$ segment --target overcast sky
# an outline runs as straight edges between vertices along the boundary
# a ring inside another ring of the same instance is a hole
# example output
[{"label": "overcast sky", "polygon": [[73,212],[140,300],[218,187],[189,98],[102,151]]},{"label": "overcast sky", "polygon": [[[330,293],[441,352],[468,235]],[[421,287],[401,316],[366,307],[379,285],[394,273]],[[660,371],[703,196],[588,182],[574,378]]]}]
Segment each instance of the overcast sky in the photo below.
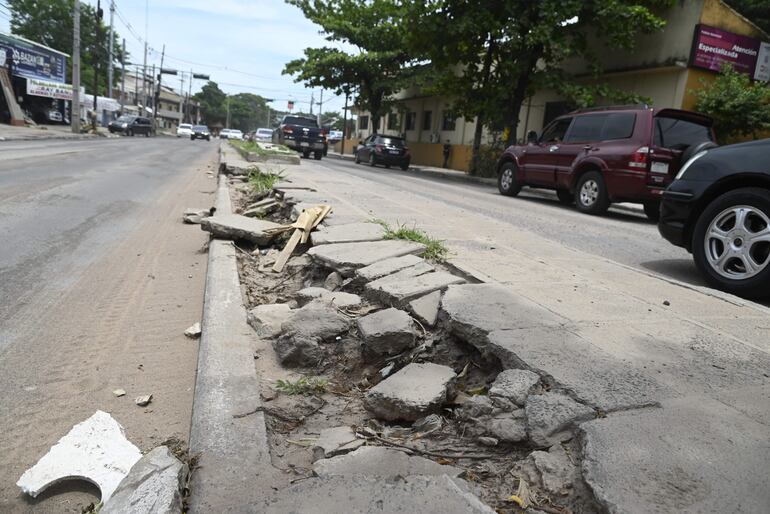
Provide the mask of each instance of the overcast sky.
[{"label": "overcast sky", "polygon": [[[275,99],[273,107],[284,110],[288,99],[296,101],[295,109],[308,110],[311,92],[301,84],[295,84],[290,76],[280,75],[285,63],[303,56],[303,48],[330,45],[319,33],[320,27],[306,20],[300,10],[279,0],[148,0],[147,40],[151,49],[148,53],[148,65],[160,65],[162,47],[166,45],[164,67],[188,70],[208,74],[226,93],[249,92]],[[144,54],[145,22],[145,0],[116,0],[115,28],[125,39],[131,62],[142,63]],[[344,97],[334,98],[328,91],[324,93],[324,111],[341,110],[344,104]],[[0,31],[9,32],[7,13],[0,6]],[[179,90],[181,85],[178,77],[166,76],[163,83]],[[109,0],[102,0],[105,24],[109,24]],[[205,81],[197,80],[193,85],[193,91],[204,85]],[[320,90],[315,90],[315,102],[319,100]],[[95,5],[97,0],[80,0]]]}]

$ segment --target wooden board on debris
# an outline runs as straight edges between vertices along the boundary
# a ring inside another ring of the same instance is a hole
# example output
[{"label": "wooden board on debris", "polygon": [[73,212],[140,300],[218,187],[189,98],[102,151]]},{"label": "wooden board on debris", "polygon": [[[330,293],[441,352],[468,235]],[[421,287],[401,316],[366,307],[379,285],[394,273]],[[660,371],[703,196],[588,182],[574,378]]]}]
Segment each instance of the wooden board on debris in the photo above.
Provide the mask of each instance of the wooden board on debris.
[{"label": "wooden board on debris", "polygon": [[307,242],[311,233],[332,210],[331,205],[322,205],[307,209],[304,209],[296,221],[289,225],[284,225],[270,229],[266,232],[275,235],[293,230],[295,230],[284,248],[279,255],[272,269],[276,272],[281,272],[298,244]]}]

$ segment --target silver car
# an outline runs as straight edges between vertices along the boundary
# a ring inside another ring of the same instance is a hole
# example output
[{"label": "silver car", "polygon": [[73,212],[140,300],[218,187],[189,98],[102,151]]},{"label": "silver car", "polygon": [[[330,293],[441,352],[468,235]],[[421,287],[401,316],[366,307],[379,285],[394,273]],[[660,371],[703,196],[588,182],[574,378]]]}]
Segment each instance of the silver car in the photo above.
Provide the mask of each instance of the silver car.
[{"label": "silver car", "polygon": [[264,142],[272,142],[272,138],[273,130],[268,128],[258,128],[255,133],[255,137],[257,141]]}]

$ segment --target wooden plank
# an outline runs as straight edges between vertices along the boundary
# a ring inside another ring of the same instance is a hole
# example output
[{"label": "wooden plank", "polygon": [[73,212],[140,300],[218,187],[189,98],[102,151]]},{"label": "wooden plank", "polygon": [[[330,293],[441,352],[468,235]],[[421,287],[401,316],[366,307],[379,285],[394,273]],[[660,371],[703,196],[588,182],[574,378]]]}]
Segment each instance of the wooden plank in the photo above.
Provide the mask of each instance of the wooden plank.
[{"label": "wooden plank", "polygon": [[313,224],[312,228],[316,228],[325,217],[331,212],[332,208],[332,206],[328,205],[323,205],[321,214],[317,217]]},{"label": "wooden plank", "polygon": [[276,272],[281,272],[292,254],[294,250],[299,243],[302,236],[302,231],[296,228],[291,237],[284,248],[279,255],[272,269]]}]

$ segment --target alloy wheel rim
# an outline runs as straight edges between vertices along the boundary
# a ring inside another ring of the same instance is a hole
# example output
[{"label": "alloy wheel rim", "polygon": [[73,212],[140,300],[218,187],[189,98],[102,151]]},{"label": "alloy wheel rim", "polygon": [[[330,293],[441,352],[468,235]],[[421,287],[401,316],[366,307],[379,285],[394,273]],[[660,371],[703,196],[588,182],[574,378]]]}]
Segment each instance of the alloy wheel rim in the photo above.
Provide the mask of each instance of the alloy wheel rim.
[{"label": "alloy wheel rim", "polygon": [[599,195],[599,188],[598,183],[594,180],[587,180],[581,187],[580,195],[581,203],[586,206],[590,206],[594,204],[597,200]]},{"label": "alloy wheel rim", "polygon": [[744,280],[752,277],[763,271],[770,263],[770,218],[760,210],[750,205],[738,205],[724,210],[713,218],[708,228],[703,242],[707,261],[713,270],[723,277],[733,280]]},{"label": "alloy wheel rim", "polygon": [[501,186],[505,191],[509,190],[513,182],[513,173],[511,169],[505,169],[501,177]]}]

